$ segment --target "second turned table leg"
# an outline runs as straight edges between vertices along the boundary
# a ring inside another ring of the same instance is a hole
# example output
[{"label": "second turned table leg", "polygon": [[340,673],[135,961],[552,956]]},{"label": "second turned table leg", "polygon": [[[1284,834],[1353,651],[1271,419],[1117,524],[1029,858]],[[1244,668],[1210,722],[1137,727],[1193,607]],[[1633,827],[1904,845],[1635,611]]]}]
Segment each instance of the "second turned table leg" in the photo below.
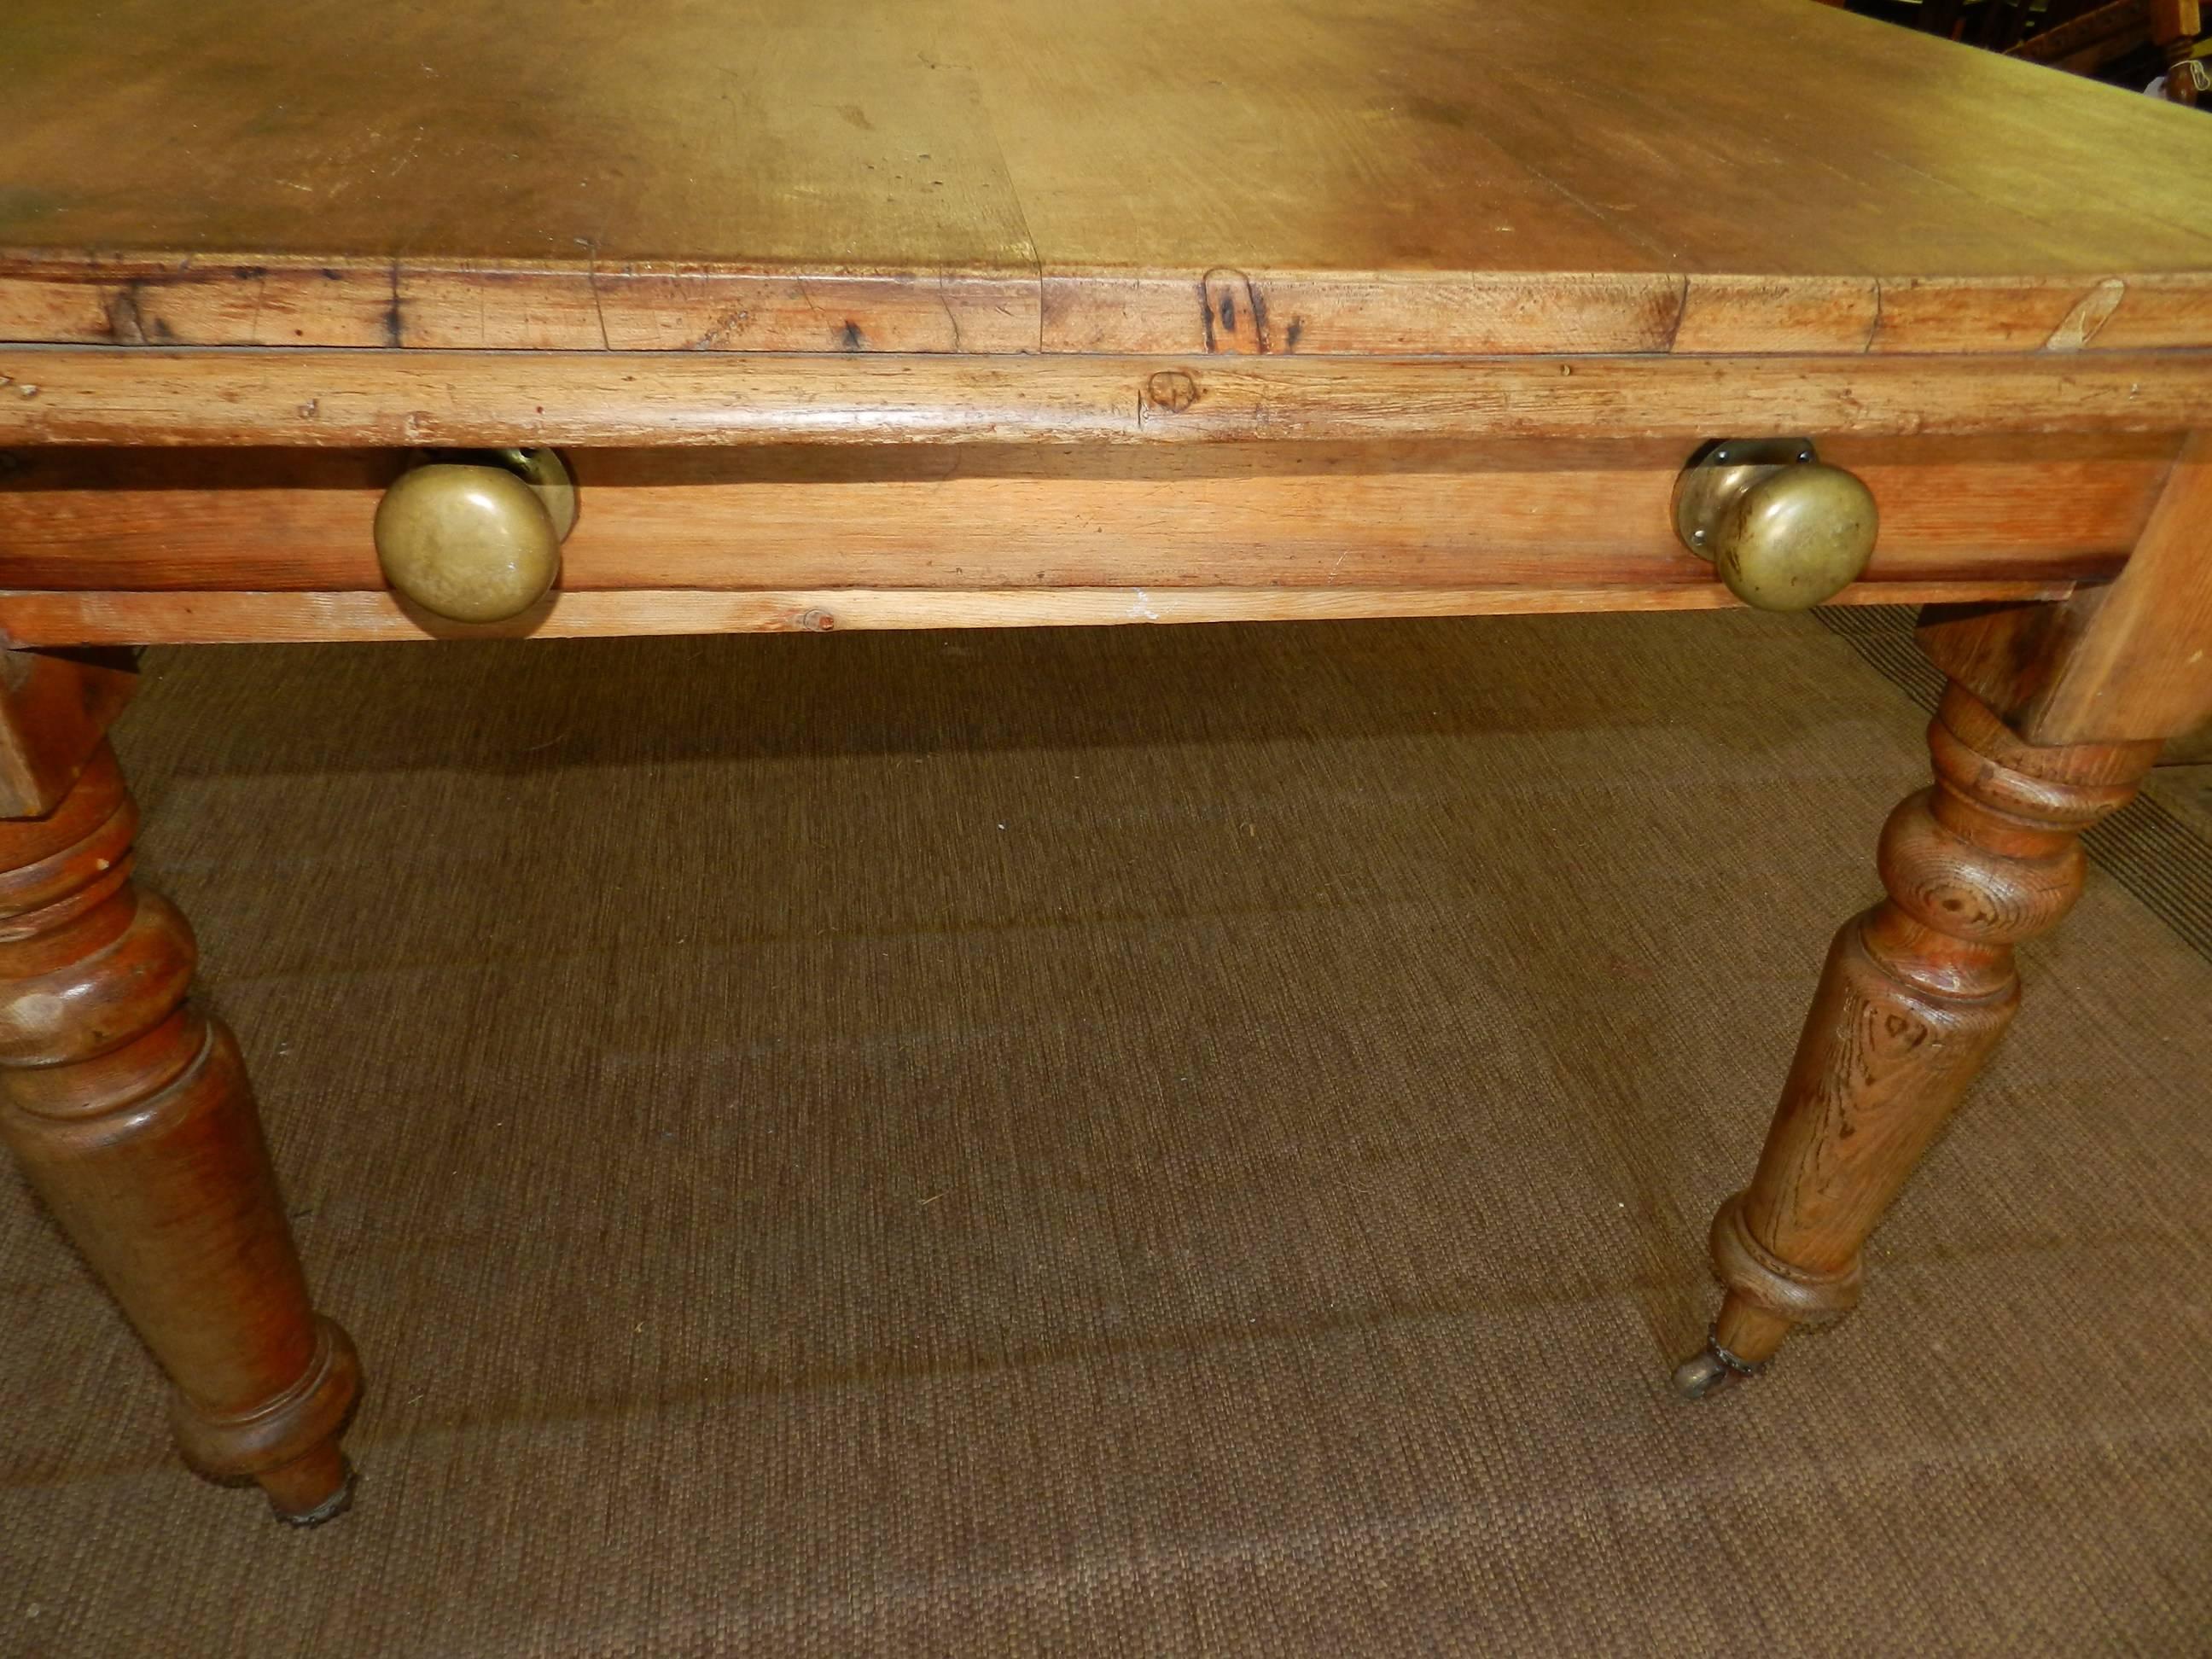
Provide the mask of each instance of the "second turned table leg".
[{"label": "second turned table leg", "polygon": [[189,927],[173,908],[130,879],[137,816],[111,751],[103,744],[46,816],[0,822],[0,1137],[175,1385],[172,1425],[187,1462],[216,1479],[257,1481],[283,1520],[313,1525],[343,1510],[351,1482],[337,1440],[359,1391],[359,1364],[345,1332],[313,1313],[234,1039],[185,999],[197,951]]}]

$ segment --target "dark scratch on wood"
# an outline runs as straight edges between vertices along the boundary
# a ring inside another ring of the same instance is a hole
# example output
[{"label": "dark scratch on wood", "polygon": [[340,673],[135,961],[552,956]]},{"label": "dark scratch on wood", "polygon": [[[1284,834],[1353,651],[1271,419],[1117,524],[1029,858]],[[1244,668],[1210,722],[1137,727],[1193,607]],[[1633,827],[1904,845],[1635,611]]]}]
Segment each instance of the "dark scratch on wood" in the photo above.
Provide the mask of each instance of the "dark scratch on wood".
[{"label": "dark scratch on wood", "polygon": [[1265,354],[1273,349],[1267,303],[1261,288],[1243,270],[1227,267],[1216,267],[1206,272],[1199,283],[1206,350],[1220,350],[1222,336],[1236,337],[1239,332],[1240,322],[1236,289],[1241,285],[1245,297],[1245,308],[1250,317],[1255,350]]},{"label": "dark scratch on wood", "polygon": [[404,343],[404,336],[400,264],[395,259],[390,268],[390,297],[384,318],[386,344],[392,348],[400,348]]},{"label": "dark scratch on wood", "polygon": [[1249,276],[1244,279],[1249,309],[1252,316],[1255,341],[1258,349],[1265,355],[1272,350],[1268,314],[1264,295],[1257,285]]},{"label": "dark scratch on wood", "polygon": [[597,252],[595,244],[588,239],[579,238],[579,241],[586,250],[586,284],[592,300],[602,349],[611,349],[611,342],[604,310],[604,302],[597,265]]},{"label": "dark scratch on wood", "polygon": [[1662,355],[1672,355],[1689,308],[1691,279],[1686,272],[1681,278],[1675,290],[1674,313],[1664,343],[1659,349]]},{"label": "dark scratch on wood", "polygon": [[957,354],[963,350],[962,329],[958,316],[951,301],[948,289],[949,278],[940,272],[936,280],[937,298],[951,331],[952,339],[951,349]]}]

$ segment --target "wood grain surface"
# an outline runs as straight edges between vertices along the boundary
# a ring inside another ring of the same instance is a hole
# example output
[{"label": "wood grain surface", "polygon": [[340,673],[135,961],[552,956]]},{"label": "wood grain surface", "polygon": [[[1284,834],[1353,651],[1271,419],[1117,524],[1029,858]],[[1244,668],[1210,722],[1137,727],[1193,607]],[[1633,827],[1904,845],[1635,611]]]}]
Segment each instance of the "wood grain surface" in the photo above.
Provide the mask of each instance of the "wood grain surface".
[{"label": "wood grain surface", "polygon": [[434,445],[728,446],[737,444],[904,444],[1177,445],[1266,440],[1390,443],[1515,438],[1705,439],[1719,433],[1897,435],[2115,431],[2179,434],[2212,405],[2212,351],[2032,357],[1644,357],[1435,359],[1006,358],[848,356],[708,356],[668,354],[165,349],[0,345],[0,445],[279,445],[289,447]]},{"label": "wood grain surface", "polygon": [[1796,0],[1644,0],[1631,51],[1619,8],[1599,0],[1468,6],[1460,0],[1324,0],[1248,19],[1160,0],[1044,8],[1020,0],[757,0],[508,9],[470,0],[368,8],[336,0],[110,1],[15,0],[0,79],[0,338],[98,343],[738,350],[1170,352],[2071,351],[2212,345],[2212,131],[2189,112]]}]

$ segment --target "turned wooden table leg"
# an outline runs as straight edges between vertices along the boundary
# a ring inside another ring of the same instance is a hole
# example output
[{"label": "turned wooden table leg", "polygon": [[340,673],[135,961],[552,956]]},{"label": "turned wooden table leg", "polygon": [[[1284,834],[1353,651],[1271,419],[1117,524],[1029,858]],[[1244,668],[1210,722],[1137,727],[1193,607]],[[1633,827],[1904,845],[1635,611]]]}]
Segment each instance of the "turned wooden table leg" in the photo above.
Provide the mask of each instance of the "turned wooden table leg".
[{"label": "turned wooden table leg", "polygon": [[1711,1229],[1713,1263],[1728,1291],[1705,1348],[1677,1370],[1677,1387],[1693,1397],[1765,1366],[1795,1325],[1839,1317],[1859,1299],[1862,1247],[1978,1072],[2010,1020],[2020,999],[2013,946],[2054,926],[2079,896],[2085,871],[2078,833],[2125,802],[2160,750],[2155,740],[2042,747],[2024,743],[1966,688],[1954,684],[1929,732],[1937,785],[1910,798],[1891,815],[1881,836],[1878,868],[1889,896],[1836,935],[1750,1188],[1723,1205]]},{"label": "turned wooden table leg", "polygon": [[130,880],[136,812],[104,742],[46,816],[0,821],[0,1130],[19,1164],[175,1385],[173,1425],[186,1461],[214,1479],[258,1481],[283,1520],[313,1525],[343,1510],[351,1486],[337,1438],[359,1390],[358,1362],[345,1333],[313,1312],[236,1044],[227,1030],[185,1000],[196,953],[191,930],[175,909]]}]

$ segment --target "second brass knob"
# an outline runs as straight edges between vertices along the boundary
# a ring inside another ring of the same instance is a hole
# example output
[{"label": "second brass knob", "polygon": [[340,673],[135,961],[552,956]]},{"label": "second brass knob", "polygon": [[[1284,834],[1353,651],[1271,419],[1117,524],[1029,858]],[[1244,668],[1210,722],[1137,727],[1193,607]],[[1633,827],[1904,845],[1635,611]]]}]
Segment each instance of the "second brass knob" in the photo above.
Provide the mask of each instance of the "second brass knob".
[{"label": "second brass knob", "polygon": [[1719,578],[1746,604],[1768,611],[1799,611],[1824,602],[1858,579],[1873,555],[1879,515],[1871,491],[1851,472],[1820,463],[1809,440],[1725,441],[1708,447],[1681,474],[1674,494],[1676,532],[1692,550],[1713,562]]},{"label": "second brass knob", "polygon": [[575,517],[574,491],[565,467],[551,449],[465,452],[413,466],[388,488],[375,514],[374,535],[380,568],[392,586],[415,605],[449,620],[477,624],[501,621],[528,610],[550,589],[559,573],[561,545]]}]

